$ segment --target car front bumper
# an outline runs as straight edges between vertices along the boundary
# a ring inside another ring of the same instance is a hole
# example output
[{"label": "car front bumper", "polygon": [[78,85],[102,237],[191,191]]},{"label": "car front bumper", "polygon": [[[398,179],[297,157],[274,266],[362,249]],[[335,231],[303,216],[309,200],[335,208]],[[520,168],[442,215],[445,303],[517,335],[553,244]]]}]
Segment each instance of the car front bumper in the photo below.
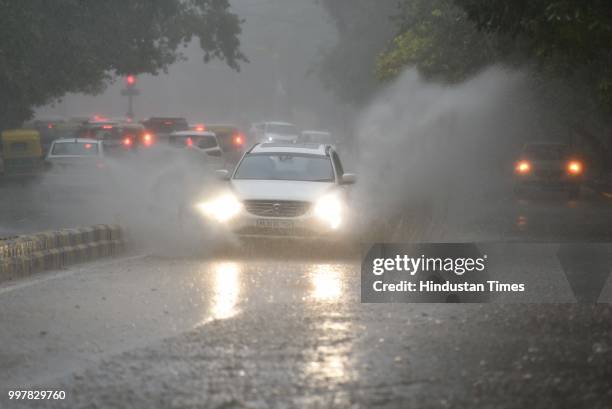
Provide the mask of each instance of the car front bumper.
[{"label": "car front bumper", "polygon": [[528,188],[546,190],[562,190],[574,188],[581,185],[583,182],[583,178],[558,177],[550,178],[531,176],[528,177],[516,177],[514,180],[515,187],[523,189],[530,189]]},{"label": "car front bumper", "polygon": [[334,240],[342,238],[347,232],[347,224],[344,220],[338,228],[334,229],[327,223],[322,221],[312,214],[308,214],[298,217],[267,217],[256,216],[244,211],[239,215],[230,221],[227,226],[231,231],[239,236],[244,237],[281,238],[312,239],[329,239]]}]

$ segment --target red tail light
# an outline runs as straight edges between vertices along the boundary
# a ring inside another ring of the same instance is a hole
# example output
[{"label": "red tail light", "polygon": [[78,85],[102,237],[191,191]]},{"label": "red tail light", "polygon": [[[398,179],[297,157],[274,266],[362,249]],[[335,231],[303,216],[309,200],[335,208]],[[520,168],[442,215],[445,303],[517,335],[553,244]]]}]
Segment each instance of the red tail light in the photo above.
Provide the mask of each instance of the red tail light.
[{"label": "red tail light", "polygon": [[54,127],[52,123],[49,123],[47,126],[48,129],[52,129]]},{"label": "red tail light", "polygon": [[204,124],[197,124],[195,127],[195,131],[202,132],[206,131],[206,128]]},{"label": "red tail light", "polygon": [[193,146],[193,141],[191,137],[188,137],[186,140],[186,145],[189,149],[190,148]]},{"label": "red tail light", "polygon": [[123,140],[123,144],[128,147],[132,145],[132,140],[130,138],[126,138]]},{"label": "red tail light", "polygon": [[572,160],[567,165],[566,169],[568,174],[573,175],[578,175],[582,174],[583,170],[583,165],[580,161]]},{"label": "red tail light", "polygon": [[531,163],[525,160],[522,160],[517,163],[515,167],[515,171],[520,174],[528,174],[531,170]]},{"label": "red tail light", "polygon": [[87,142],[84,146],[86,150],[87,149],[88,150],[92,148],[92,144],[88,143]]},{"label": "red tail light", "polygon": [[239,134],[235,134],[233,140],[234,145],[239,146],[240,146],[244,145],[245,141],[245,138],[243,134],[237,133]]},{"label": "red tail light", "polygon": [[147,133],[143,135],[143,142],[145,146],[151,146],[153,143],[153,138],[151,134]]},{"label": "red tail light", "polygon": [[113,126],[111,125],[103,125],[102,128],[105,129],[113,129]]}]

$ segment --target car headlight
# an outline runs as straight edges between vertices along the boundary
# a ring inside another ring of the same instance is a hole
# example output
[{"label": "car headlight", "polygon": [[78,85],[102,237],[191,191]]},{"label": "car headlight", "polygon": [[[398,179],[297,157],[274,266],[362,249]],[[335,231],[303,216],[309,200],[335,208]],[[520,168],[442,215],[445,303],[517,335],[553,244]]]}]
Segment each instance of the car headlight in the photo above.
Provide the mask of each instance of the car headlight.
[{"label": "car headlight", "polygon": [[222,223],[228,221],[238,215],[241,211],[243,207],[242,203],[237,199],[235,195],[228,193],[209,201],[196,204],[196,209],[206,216]]},{"label": "car headlight", "polygon": [[343,204],[341,199],[338,194],[332,193],[333,194],[328,194],[322,197],[315,203],[314,214],[321,220],[329,224],[332,229],[336,229],[339,228],[342,222]]}]

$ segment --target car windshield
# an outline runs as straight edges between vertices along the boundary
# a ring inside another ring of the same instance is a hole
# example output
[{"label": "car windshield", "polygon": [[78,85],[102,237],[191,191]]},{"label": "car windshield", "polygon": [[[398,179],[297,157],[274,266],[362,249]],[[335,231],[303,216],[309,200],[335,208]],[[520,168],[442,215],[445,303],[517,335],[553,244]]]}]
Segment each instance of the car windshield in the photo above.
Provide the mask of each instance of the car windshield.
[{"label": "car windshield", "polygon": [[69,156],[96,156],[98,153],[98,145],[94,143],[84,142],[62,142],[54,144],[52,151],[52,155],[60,156],[64,155]]},{"label": "car windshield", "polygon": [[294,125],[286,124],[268,124],[267,128],[267,132],[282,135],[295,135],[297,134],[297,130]]},{"label": "car windshield", "polygon": [[321,156],[282,153],[280,154],[252,154],[244,158],[236,172],[234,179],[275,180],[309,181],[316,182],[334,182],[334,175],[332,165],[329,158]]},{"label": "car windshield", "polygon": [[526,146],[524,150],[524,154],[528,157],[537,160],[559,160],[564,159],[567,154],[567,146],[560,144],[542,144],[538,145],[530,145]]}]

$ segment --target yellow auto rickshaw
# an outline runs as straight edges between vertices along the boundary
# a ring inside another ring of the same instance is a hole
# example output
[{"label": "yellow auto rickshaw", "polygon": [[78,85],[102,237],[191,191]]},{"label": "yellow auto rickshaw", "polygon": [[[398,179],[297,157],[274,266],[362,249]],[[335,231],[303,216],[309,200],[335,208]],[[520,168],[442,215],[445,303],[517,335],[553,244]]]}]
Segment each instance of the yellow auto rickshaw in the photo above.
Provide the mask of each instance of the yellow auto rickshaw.
[{"label": "yellow auto rickshaw", "polygon": [[39,132],[35,130],[21,129],[3,131],[0,136],[0,151],[2,155],[3,169],[3,176],[32,176],[40,173],[43,169],[43,161],[41,144]]}]

